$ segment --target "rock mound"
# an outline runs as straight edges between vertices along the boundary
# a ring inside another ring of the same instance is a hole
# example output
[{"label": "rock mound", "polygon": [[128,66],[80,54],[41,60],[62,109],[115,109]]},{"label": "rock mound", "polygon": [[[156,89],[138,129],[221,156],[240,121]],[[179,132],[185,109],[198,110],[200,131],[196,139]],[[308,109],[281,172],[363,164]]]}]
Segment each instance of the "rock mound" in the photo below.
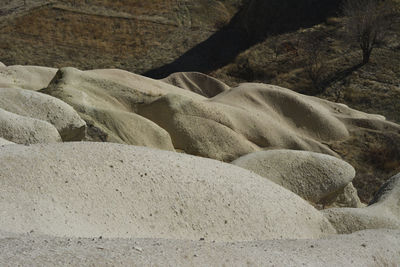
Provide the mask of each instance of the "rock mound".
[{"label": "rock mound", "polygon": [[321,213],[295,194],[259,176],[232,165],[182,154],[139,147],[106,143],[89,143],[82,142],[26,146],[5,146],[0,151],[0,179],[2,186],[0,209],[7,214],[0,222],[0,229],[7,232],[25,233],[30,231],[59,236],[92,237],[119,237],[187,239],[196,240],[203,238],[220,241],[278,239],[285,238],[318,238],[334,233],[333,228]]},{"label": "rock mound", "polygon": [[71,105],[87,123],[89,127],[88,132],[89,140],[105,141],[152,147],[168,150],[174,150],[169,134],[163,129],[153,122],[136,114],[135,113],[136,106],[153,100],[164,94],[171,93],[181,93],[201,98],[201,96],[167,84],[141,76],[120,70],[105,70],[81,71],[71,68],[64,68],[59,71],[48,87],[43,92],[58,98]]},{"label": "rock mound", "polygon": [[18,115],[7,111],[0,108],[0,137],[9,141],[20,144],[50,143],[56,142],[60,142],[61,138],[57,130],[54,126],[47,122],[28,117]]},{"label": "rock mound", "polygon": [[305,151],[283,150],[270,150],[268,151],[261,151],[246,155],[232,162],[235,165],[252,171],[290,190],[305,199],[314,203],[329,204],[351,182],[355,175],[355,171],[353,167],[347,163],[337,158],[323,154]]},{"label": "rock mound", "polygon": [[[208,100],[191,98],[181,95],[165,95],[148,104],[138,105],[138,113],[158,124],[169,132],[175,147],[188,153],[230,162],[240,156],[259,150],[261,148],[271,148],[275,147],[320,152],[335,155],[324,143],[348,139],[351,125],[345,118],[362,118],[372,120],[383,120],[378,116],[370,115],[352,110],[345,106],[298,94],[286,89],[274,86],[259,84],[245,84],[224,92]],[[385,124],[384,120],[377,123]]]},{"label": "rock mound", "polygon": [[226,91],[230,89],[230,87],[224,83],[210,76],[197,72],[178,72],[180,73],[175,73],[162,80],[163,81],[174,86],[191,91],[206,97],[213,97],[217,95],[222,92]]},{"label": "rock mound", "polygon": [[14,65],[14,66],[0,67],[0,87],[5,88],[19,88],[37,91],[48,86],[49,83],[57,72],[57,69],[53,68],[44,67],[36,66],[29,66]]},{"label": "rock mound", "polygon": [[[156,80],[119,70],[104,70],[82,71],[71,68],[64,68],[59,71],[48,87],[43,92],[58,98],[73,106],[89,126],[89,140],[106,141],[149,146],[168,150],[177,149],[191,154],[230,162],[243,155],[267,148],[280,148],[311,151],[338,156],[326,144],[346,141],[357,129],[385,129],[385,131],[400,131],[400,126],[388,122],[381,116],[367,114],[350,109],[346,106],[299,94],[284,88],[270,85],[248,83],[222,92],[210,99],[189,90],[190,85],[184,89]],[[196,86],[204,93],[210,90],[203,84],[197,82]]]},{"label": "rock mound", "polygon": [[326,216],[340,233],[350,233],[365,229],[376,229],[381,228],[400,229],[400,207],[399,203],[400,197],[400,174],[397,174],[386,182],[377,193],[368,207],[356,209],[352,208],[338,208],[323,210]]},{"label": "rock mound", "polygon": [[[232,160],[241,155],[250,153],[259,149],[256,145],[251,142],[231,125],[231,119],[235,119],[225,111],[234,111],[229,106],[221,107],[220,105],[208,102],[194,100],[181,95],[168,94],[147,105],[138,106],[138,113],[159,125],[167,131],[170,135],[175,148],[183,151],[187,153],[204,157],[227,161]],[[237,112],[236,115],[244,115]],[[236,117],[241,120],[243,117]]]},{"label": "rock mound", "polygon": [[85,135],[86,124],[72,107],[58,99],[44,94],[32,91],[12,88],[0,88],[0,108],[19,115],[49,122],[50,123],[55,126],[61,136],[63,141],[78,141],[83,139]]}]

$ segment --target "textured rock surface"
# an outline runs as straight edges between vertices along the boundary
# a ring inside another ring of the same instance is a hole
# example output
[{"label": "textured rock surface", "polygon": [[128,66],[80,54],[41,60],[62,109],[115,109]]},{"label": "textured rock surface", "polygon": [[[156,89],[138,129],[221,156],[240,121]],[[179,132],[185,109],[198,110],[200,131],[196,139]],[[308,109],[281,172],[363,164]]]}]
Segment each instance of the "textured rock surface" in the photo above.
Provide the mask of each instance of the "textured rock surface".
[{"label": "textured rock surface", "polygon": [[201,73],[195,72],[181,72],[179,73],[175,73],[162,80],[167,83],[178,87],[184,89],[197,93],[206,97],[213,97],[222,92],[226,91],[230,89],[230,87],[224,83],[210,76]]},{"label": "textured rock surface", "polygon": [[[171,92],[182,91],[182,89],[167,85],[167,84],[127,72],[120,70],[96,70],[83,72],[72,68],[66,68],[60,70],[49,86],[43,92],[59,98],[72,106],[89,125],[89,139],[153,147],[168,150],[173,150],[171,139],[168,133],[163,129],[154,123],[134,113],[136,104],[145,102],[160,96],[163,93],[167,93],[169,88]],[[187,93],[196,96],[198,95],[187,91]]]},{"label": "textured rock surface", "polygon": [[9,141],[2,138],[0,138],[0,146],[9,145],[10,144],[14,144],[14,143]]},{"label": "textured rock surface", "polygon": [[400,229],[400,173],[399,175],[394,176],[385,183],[377,193],[375,197],[368,207],[362,208],[336,208],[324,210],[326,216],[340,233],[350,233],[365,229],[376,229],[381,228]]},{"label": "textured rock surface", "polygon": [[[384,129],[388,131],[400,131],[400,126],[386,121],[382,116],[363,113],[351,109],[346,106],[299,94],[280,87],[262,84],[244,84],[221,93],[211,98],[207,98],[191,91],[121,70],[103,70],[81,71],[71,68],[64,68],[59,71],[48,87],[41,91],[59,98],[74,107],[89,126],[89,134],[94,140],[98,140],[149,146],[170,150],[174,148],[190,154],[226,161],[231,161],[243,155],[265,148],[283,148],[319,152],[327,154],[336,155],[326,144],[332,142],[341,142],[350,138],[350,132],[360,128],[360,120],[367,122],[370,129]],[[138,128],[149,129],[142,132]],[[132,128],[136,124],[141,127]]]},{"label": "textured rock surface", "polygon": [[[385,125],[389,128],[400,129],[398,125],[387,122],[380,116],[371,115],[352,110],[345,106],[298,94],[286,89],[274,86],[261,84],[243,84],[237,87],[222,93],[208,100],[193,99],[180,95],[166,95],[149,104],[138,106],[139,114],[146,117],[160,125],[170,133],[175,147],[192,154],[228,161],[235,159],[264,147],[276,147],[321,152],[334,155],[336,154],[322,143],[344,140],[349,137],[348,128],[352,127],[351,121],[359,117],[372,122],[370,124]],[[230,141],[236,145],[228,144]]]},{"label": "textured rock surface", "polygon": [[0,209],[7,214],[0,222],[0,229],[7,232],[25,233],[31,231],[50,235],[84,237],[165,238],[198,240],[202,238],[219,241],[280,239],[285,238],[318,238],[335,233],[332,227],[323,215],[302,199],[293,193],[261,177],[241,168],[209,159],[204,159],[182,154],[140,147],[106,143],[89,143],[81,142],[28,146],[5,146],[0,151],[0,170],[1,194]]},{"label": "textured rock surface", "polygon": [[245,128],[247,125],[240,125],[244,120],[243,114],[236,114],[243,116],[234,117],[225,111],[235,111],[234,109],[209,102],[199,101],[180,95],[168,94],[147,105],[140,106],[138,112],[141,115],[153,121],[169,132],[175,148],[190,154],[227,161],[232,160],[241,155],[249,153],[258,150],[258,147],[239,132],[235,131],[232,125],[227,125],[233,119],[237,119],[239,126]]},{"label": "textured rock surface", "polygon": [[58,99],[44,94],[32,91],[12,88],[0,88],[0,108],[19,115],[33,118],[49,122],[50,123],[55,126],[64,141],[78,141],[83,139],[85,135],[86,124],[72,107]]},{"label": "textured rock surface", "polygon": [[15,143],[22,144],[49,143],[60,142],[61,138],[57,130],[54,126],[47,122],[28,117],[18,115],[4,110],[0,108],[0,137]]},{"label": "textured rock surface", "polygon": [[232,162],[235,165],[252,171],[290,190],[305,199],[315,203],[320,203],[329,204],[325,202],[334,198],[351,182],[355,175],[355,171],[353,167],[347,163],[337,158],[322,154],[305,151],[283,150],[271,150],[267,151],[261,151],[246,155]]},{"label": "textured rock surface", "polygon": [[14,65],[16,66],[0,67],[0,88],[19,88],[37,91],[48,86],[49,83],[52,79],[56,73],[57,69],[53,68],[44,67],[36,66],[26,66]]},{"label": "textured rock surface", "polygon": [[366,206],[366,204],[362,203],[358,195],[357,190],[354,186],[353,183],[349,183],[344,189],[333,198],[332,198],[331,202],[333,202],[331,204],[327,203],[332,207],[344,207],[361,208]]},{"label": "textured rock surface", "polygon": [[35,233],[20,235],[0,233],[0,265],[6,265],[10,264],[27,266],[38,265],[42,266],[67,265],[84,265],[97,266],[102,265],[121,266],[134,265],[147,266],[151,265],[164,266],[248,266],[333,266],[396,266],[400,261],[400,232],[391,230],[361,231],[351,235],[339,235],[328,239],[310,240],[275,240],[248,242],[211,243],[210,240],[200,241],[157,239],[116,239],[96,238],[92,239],[74,238],[57,238],[50,236],[39,236]]}]

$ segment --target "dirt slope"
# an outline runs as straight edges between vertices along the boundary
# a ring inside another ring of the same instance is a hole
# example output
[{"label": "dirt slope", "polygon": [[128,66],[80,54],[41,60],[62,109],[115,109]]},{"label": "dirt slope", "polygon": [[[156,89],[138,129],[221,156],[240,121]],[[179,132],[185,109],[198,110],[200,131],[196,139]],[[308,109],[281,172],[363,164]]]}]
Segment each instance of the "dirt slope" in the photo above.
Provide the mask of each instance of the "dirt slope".
[{"label": "dirt slope", "polygon": [[0,47],[0,60],[7,65],[16,64],[29,64],[59,67],[64,66],[76,66],[82,69],[108,67],[117,67],[130,70],[139,73],[165,64],[182,54],[189,49],[206,39],[224,25],[228,23],[240,5],[241,0],[211,1],[175,1],[171,0],[133,1],[122,0],[116,1],[100,0],[70,1],[27,1],[27,6],[23,6],[23,1],[13,0],[0,3],[0,37],[2,41]]}]

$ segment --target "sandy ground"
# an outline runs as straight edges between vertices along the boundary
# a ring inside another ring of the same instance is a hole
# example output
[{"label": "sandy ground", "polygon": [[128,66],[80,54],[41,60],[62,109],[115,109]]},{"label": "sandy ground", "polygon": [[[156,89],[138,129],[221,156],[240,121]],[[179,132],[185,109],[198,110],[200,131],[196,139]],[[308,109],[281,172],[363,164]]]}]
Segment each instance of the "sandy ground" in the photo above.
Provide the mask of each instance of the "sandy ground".
[{"label": "sandy ground", "polygon": [[339,235],[330,239],[310,240],[275,240],[251,242],[219,243],[204,241],[190,241],[163,239],[105,239],[101,237],[92,239],[70,238],[57,238],[49,236],[40,236],[33,233],[20,235],[0,233],[0,266],[52,266],[57,265],[84,266],[246,266],[379,266],[397,266],[400,262],[400,232],[391,230],[372,230],[360,232],[350,235]]}]

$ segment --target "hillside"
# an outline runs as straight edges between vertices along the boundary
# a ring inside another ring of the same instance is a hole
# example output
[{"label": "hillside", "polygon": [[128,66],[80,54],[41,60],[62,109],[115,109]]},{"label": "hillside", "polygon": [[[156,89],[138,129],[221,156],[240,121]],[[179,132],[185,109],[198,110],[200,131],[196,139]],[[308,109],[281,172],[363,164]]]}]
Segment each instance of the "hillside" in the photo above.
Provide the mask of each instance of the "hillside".
[{"label": "hillside", "polygon": [[139,73],[165,64],[209,37],[221,27],[228,23],[240,5],[240,0],[218,1],[174,1],[170,0],[160,1],[101,1],[97,0],[85,1],[46,1],[42,0],[28,1],[26,8],[21,0],[13,0],[0,3],[0,37],[2,41],[0,46],[0,58],[6,65],[17,64],[31,64],[58,67],[73,65],[83,69],[107,67],[118,67]]},{"label": "hillside", "polygon": [[249,0],[202,0],[198,1],[176,0],[129,1],[125,0],[112,1],[101,0],[27,0],[25,7],[22,0],[8,0],[0,2],[0,37],[2,41],[0,48],[0,58],[6,65],[21,64],[29,64],[55,67],[74,66],[84,69],[113,67],[160,78],[177,71],[197,71],[208,72],[219,68],[231,62],[240,53],[261,40],[267,35],[273,33],[282,33],[302,27],[308,27],[324,20],[326,16],[336,12],[339,0],[325,1],[317,6],[318,12],[314,12],[316,2],[308,0],[297,1],[289,0],[282,1],[272,0],[265,1]]}]

